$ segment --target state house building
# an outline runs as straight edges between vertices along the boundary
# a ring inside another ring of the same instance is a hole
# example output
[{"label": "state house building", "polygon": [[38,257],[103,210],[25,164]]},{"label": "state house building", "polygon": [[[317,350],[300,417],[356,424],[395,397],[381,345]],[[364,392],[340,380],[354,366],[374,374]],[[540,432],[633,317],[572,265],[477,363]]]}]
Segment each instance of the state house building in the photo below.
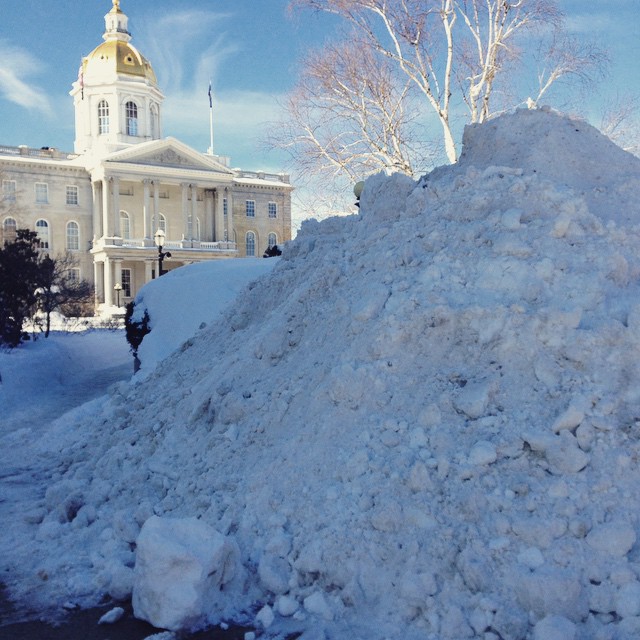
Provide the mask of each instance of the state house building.
[{"label": "state house building", "polygon": [[172,254],[163,264],[164,271],[198,261],[262,255],[267,248],[291,239],[291,186],[287,175],[232,169],[227,157],[201,153],[171,137],[162,138],[162,95],[151,65],[131,43],[127,17],[120,8],[120,0],[112,0],[114,6],[105,17],[104,41],[82,60],[78,78],[69,94],[74,98],[76,135],[74,153],[62,153],[56,149],[0,146],[0,171],[3,201],[0,205],[1,240],[11,240],[18,228],[28,228],[37,232],[41,249],[55,256],[68,251],[78,259],[73,276],[91,281],[95,285],[97,309],[115,305],[114,286],[122,286],[122,303],[135,296],[140,287],[157,275],[157,242],[164,233],[163,248]]}]

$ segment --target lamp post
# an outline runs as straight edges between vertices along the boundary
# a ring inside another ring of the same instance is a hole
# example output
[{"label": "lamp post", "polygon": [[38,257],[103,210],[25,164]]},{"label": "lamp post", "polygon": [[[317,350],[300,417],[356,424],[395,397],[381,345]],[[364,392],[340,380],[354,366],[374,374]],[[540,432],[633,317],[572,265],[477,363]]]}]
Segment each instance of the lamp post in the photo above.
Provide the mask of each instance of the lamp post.
[{"label": "lamp post", "polygon": [[122,290],[122,286],[119,282],[114,285],[114,291],[116,292],[117,306],[118,307],[120,307],[120,294]]},{"label": "lamp post", "polygon": [[163,261],[165,257],[170,258],[172,253],[168,252],[163,252],[163,247],[165,240],[165,233],[162,229],[158,229],[155,234],[154,238],[156,244],[158,248],[158,277],[164,274],[163,267]]}]

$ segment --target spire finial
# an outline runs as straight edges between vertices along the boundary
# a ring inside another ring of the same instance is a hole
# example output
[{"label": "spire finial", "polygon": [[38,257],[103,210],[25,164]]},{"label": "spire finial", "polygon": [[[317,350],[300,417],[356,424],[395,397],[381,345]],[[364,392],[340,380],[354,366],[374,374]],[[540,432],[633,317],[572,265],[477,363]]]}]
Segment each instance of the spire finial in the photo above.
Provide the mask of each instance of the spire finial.
[{"label": "spire finial", "polygon": [[120,0],[112,0],[113,4],[113,9],[117,11],[120,11]]}]

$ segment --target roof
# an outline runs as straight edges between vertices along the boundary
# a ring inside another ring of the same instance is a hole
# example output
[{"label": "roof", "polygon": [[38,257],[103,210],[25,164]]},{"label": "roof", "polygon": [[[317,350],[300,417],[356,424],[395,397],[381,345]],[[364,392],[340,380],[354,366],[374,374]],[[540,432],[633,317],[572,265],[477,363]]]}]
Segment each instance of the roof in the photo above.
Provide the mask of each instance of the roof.
[{"label": "roof", "polygon": [[83,61],[83,74],[85,83],[94,78],[100,78],[110,74],[127,75],[145,78],[156,86],[157,82],[155,73],[150,63],[131,43],[119,40],[107,40],[94,49]]}]

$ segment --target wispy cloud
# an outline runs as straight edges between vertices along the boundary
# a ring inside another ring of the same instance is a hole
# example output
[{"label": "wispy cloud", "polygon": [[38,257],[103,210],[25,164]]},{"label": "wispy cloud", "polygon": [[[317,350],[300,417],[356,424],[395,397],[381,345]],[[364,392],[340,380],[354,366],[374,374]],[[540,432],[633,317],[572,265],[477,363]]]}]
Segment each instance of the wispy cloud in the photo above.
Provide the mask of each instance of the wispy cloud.
[{"label": "wispy cloud", "polygon": [[26,50],[11,44],[5,40],[0,40],[0,58],[2,62],[0,69],[0,92],[5,99],[27,109],[40,112],[49,117],[52,113],[51,103],[43,88],[35,83],[32,78],[43,71],[44,65]]},{"label": "wispy cloud", "polygon": [[234,161],[264,164],[263,152],[258,150],[265,133],[265,123],[277,119],[279,96],[267,92],[231,90],[218,86],[217,80],[220,70],[233,64],[233,56],[239,49],[226,30],[232,18],[230,14],[211,11],[178,11],[145,21],[140,30],[135,32],[133,42],[152,63],[162,90],[166,97],[163,109],[163,134],[175,136],[204,151],[209,145],[209,117],[208,86],[211,79],[214,97],[213,101],[215,149],[219,154],[232,154]]},{"label": "wispy cloud", "polygon": [[220,65],[238,48],[229,41],[224,30],[224,23],[229,15],[212,11],[190,10],[163,14],[160,18],[147,20],[141,32],[135,34],[135,40],[146,57],[151,60],[160,84],[167,95],[178,93],[198,87],[207,87],[210,78],[214,81]]}]

